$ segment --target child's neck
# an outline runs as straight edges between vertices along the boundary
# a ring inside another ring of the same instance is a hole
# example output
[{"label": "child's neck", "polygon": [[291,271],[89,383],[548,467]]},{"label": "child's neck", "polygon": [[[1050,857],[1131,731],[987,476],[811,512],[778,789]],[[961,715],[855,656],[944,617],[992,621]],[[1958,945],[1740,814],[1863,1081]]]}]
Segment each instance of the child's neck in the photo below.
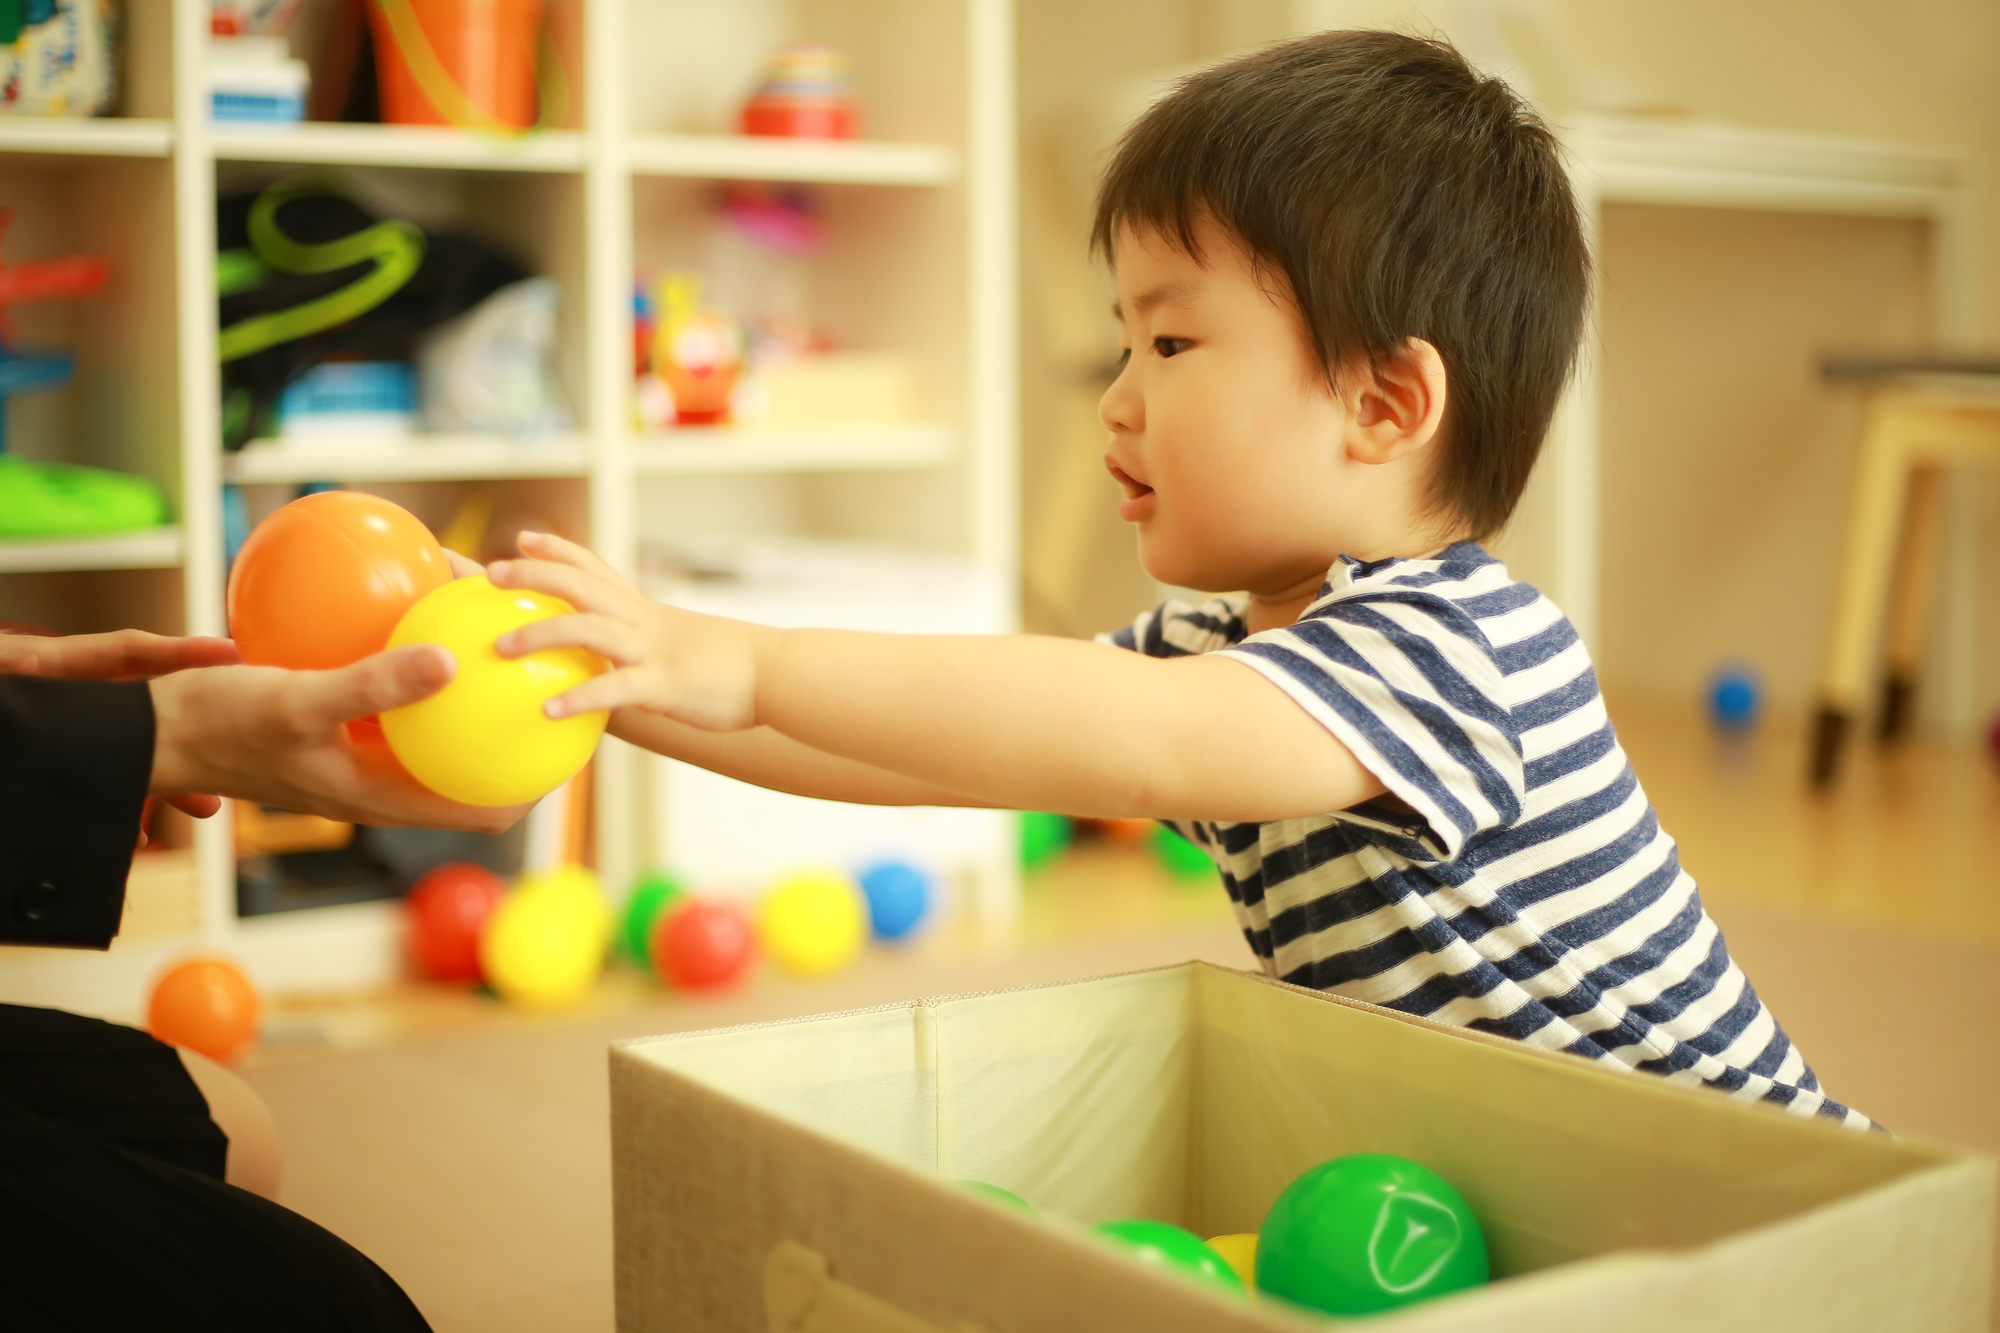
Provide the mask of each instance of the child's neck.
[{"label": "child's neck", "polygon": [[[1326,578],[1324,571],[1306,576],[1288,587],[1266,591],[1252,591],[1245,616],[1247,632],[1251,634],[1292,625],[1317,598]],[[1422,551],[1411,554],[1404,558],[1419,559],[1432,558],[1464,537],[1455,536]],[[1357,558],[1378,559],[1383,556],[1371,555]]]}]

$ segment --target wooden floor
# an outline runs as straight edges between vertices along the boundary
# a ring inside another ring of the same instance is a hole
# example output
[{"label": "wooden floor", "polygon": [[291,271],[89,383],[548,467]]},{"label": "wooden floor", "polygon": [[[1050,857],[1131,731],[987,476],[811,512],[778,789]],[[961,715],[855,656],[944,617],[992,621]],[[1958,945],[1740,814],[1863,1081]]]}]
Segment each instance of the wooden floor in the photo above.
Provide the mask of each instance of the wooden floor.
[{"label": "wooden floor", "polygon": [[[730,996],[698,1001],[664,994],[630,973],[614,973],[591,1006],[564,1016],[526,1016],[470,994],[425,988],[283,1010],[244,1072],[272,1104],[288,1146],[286,1202],[355,1242],[403,1283],[441,1332],[612,1327],[605,1045],[616,1037],[764,1020],[942,993],[1059,980],[1199,957],[1242,967],[1250,958],[1214,881],[1174,882],[1130,849],[1083,847],[1031,881],[1019,928],[1002,940],[946,930],[911,951],[878,950],[833,981],[806,983],[769,978]],[[1831,1092],[1901,1132],[2000,1153],[2000,774],[1977,751],[1920,745],[1886,758],[1858,745],[1844,782],[1825,797],[1803,791],[1800,729],[1781,719],[1741,744],[1716,742],[1692,710],[1613,699],[1613,720],[1734,953]]]}]

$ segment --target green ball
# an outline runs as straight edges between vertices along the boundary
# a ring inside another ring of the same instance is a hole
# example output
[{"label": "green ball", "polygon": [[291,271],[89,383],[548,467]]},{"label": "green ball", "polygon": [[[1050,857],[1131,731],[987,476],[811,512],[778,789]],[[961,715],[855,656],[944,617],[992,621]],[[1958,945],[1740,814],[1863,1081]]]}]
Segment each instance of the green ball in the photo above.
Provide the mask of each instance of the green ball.
[{"label": "green ball", "polygon": [[1216,869],[1208,854],[1167,824],[1158,824],[1150,835],[1151,848],[1158,860],[1176,878],[1185,878],[1213,875]]},{"label": "green ball", "polygon": [[954,1182],[960,1187],[1007,1207],[1020,1211],[1031,1217],[1039,1217],[1037,1210],[1027,1201],[1017,1194],[1002,1187],[985,1182],[967,1179]]},{"label": "green ball", "polygon": [[1021,853],[1023,868],[1033,869],[1054,858],[1067,847],[1073,837],[1073,822],[1066,816],[1041,812],[1022,812],[1020,819]]},{"label": "green ball", "polygon": [[1488,1252],[1480,1225],[1466,1202],[1448,1182],[1425,1166],[1398,1156],[1368,1152],[1336,1158],[1308,1170],[1290,1184],[1271,1207],[1260,1230],[1256,1253],[1256,1284],[1260,1290],[1330,1314],[1346,1316],[1387,1310],[1487,1282],[1489,1274]]},{"label": "green ball", "polygon": [[1130,1219],[1104,1222],[1093,1230],[1148,1266],[1182,1273],[1239,1296],[1245,1296],[1242,1281],[1218,1253],[1193,1233],[1174,1225],[1148,1219]]},{"label": "green ball", "polygon": [[664,873],[655,872],[647,875],[634,887],[628,899],[619,933],[619,943],[629,959],[643,967],[650,968],[649,938],[653,925],[667,906],[685,894],[685,888]]}]

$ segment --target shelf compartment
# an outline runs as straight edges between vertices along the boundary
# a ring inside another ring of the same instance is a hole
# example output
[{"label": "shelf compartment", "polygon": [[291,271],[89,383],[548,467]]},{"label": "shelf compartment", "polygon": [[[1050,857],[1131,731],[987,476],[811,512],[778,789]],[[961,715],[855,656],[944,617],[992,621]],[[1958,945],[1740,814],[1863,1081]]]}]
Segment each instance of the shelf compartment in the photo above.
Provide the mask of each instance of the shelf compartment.
[{"label": "shelf compartment", "polygon": [[667,475],[894,470],[940,467],[954,454],[954,432],[947,426],[925,423],[870,426],[760,428],[756,427],[684,427],[643,436],[633,447],[634,469],[644,475]]},{"label": "shelf compartment", "polygon": [[704,179],[772,181],[802,183],[935,187],[950,182],[958,173],[957,157],[946,147],[925,144],[815,140],[723,135],[643,134],[631,138],[629,153],[634,174]]},{"label": "shelf compartment", "polygon": [[17,153],[61,157],[166,157],[171,150],[172,134],[170,122],[163,119],[0,117],[0,153]]},{"label": "shelf compartment", "polygon": [[515,137],[434,127],[308,122],[285,127],[216,129],[208,136],[215,159],[223,161],[435,168],[439,169],[560,173],[581,171],[584,159],[583,136],[577,131],[534,131]]},{"label": "shelf compartment", "polygon": [[584,438],[574,434],[520,441],[481,435],[420,434],[414,436],[329,438],[288,441],[254,441],[224,461],[224,479],[240,484],[303,482],[375,482],[582,476],[588,467]]},{"label": "shelf compartment", "polygon": [[0,538],[0,573],[159,568],[179,566],[183,557],[183,537],[179,526],[165,526],[157,528],[109,535],[45,538]]}]

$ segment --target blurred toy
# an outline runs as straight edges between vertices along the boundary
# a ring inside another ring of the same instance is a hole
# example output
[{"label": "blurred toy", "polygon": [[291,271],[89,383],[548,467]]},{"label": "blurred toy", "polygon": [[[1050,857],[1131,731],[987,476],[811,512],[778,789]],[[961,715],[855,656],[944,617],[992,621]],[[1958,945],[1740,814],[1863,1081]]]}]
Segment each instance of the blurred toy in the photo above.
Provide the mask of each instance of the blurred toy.
[{"label": "blurred toy", "polygon": [[183,961],[164,974],[155,985],[148,1004],[148,1029],[158,1040],[187,1048],[224,1064],[233,1063],[253,1045],[259,1029],[261,1005],[256,990],[237,966],[221,958],[207,957]]},{"label": "blurred toy", "polygon": [[1023,812],[1020,817],[1021,856],[1023,868],[1032,870],[1052,860],[1068,847],[1073,837],[1073,822],[1065,816],[1041,812]]},{"label": "blurred toy", "polygon": [[1154,826],[1149,835],[1149,847],[1160,864],[1177,878],[1193,878],[1214,875],[1216,868],[1208,853],[1168,825],[1161,823]]},{"label": "blurred toy", "polygon": [[956,1181],[957,1185],[1003,1206],[1026,1214],[1031,1217],[1039,1217],[1038,1211],[1026,1200],[1019,1195],[1002,1187],[981,1181],[965,1179]]},{"label": "blurred toy", "polygon": [[1478,1221],[1457,1191],[1434,1171],[1408,1159],[1381,1153],[1357,1153],[1333,1159],[1305,1171],[1281,1193],[1264,1218],[1256,1248],[1256,1286],[1261,1290],[1325,1313],[1347,1317],[1386,1310],[1487,1282],[1489,1273],[1486,1243]]},{"label": "blurred toy", "polygon": [[1099,832],[1109,841],[1126,844],[1136,844],[1147,841],[1153,834],[1158,826],[1154,820],[1145,818],[1109,818],[1092,821]]},{"label": "blurred toy", "polygon": [[655,332],[651,358],[653,372],[671,393],[676,424],[714,424],[728,419],[731,396],[744,361],[744,344],[740,327],[724,313],[701,305],[702,281],[698,274],[679,272],[661,277],[655,293]]},{"label": "blurred toy", "polygon": [[1244,1295],[1244,1286],[1234,1269],[1197,1236],[1178,1226],[1148,1219],[1127,1219],[1098,1224],[1093,1231],[1148,1266],[1181,1273],[1206,1283],[1216,1289],[1240,1296]]},{"label": "blurred toy", "polygon": [[898,861],[883,861],[864,869],[858,879],[867,902],[871,929],[876,938],[892,941],[905,938],[921,923],[929,909],[932,891],[930,877],[913,865]]},{"label": "blurred toy", "polygon": [[844,967],[859,952],[866,934],[866,903],[854,883],[842,874],[822,870],[805,870],[783,877],[758,906],[757,931],[765,950],[785,969],[801,976],[823,976]]},{"label": "blurred toy", "polygon": [[1256,1233],[1235,1233],[1208,1238],[1207,1244],[1229,1267],[1250,1294],[1255,1298],[1255,1257],[1258,1237]]},{"label": "blurred toy", "polygon": [[213,34],[208,45],[204,71],[209,92],[211,120],[218,123],[254,125],[290,125],[304,120],[312,73],[307,62],[291,57],[287,40],[273,33]]},{"label": "blurred toy", "polygon": [[537,51],[543,0],[374,0],[370,5],[383,121],[403,125],[446,125],[485,130],[521,130],[536,120]]},{"label": "blurred toy", "polygon": [[0,114],[36,117],[89,117],[108,110],[117,99],[117,7],[112,0],[8,0],[0,5]]},{"label": "blurred toy", "polygon": [[226,597],[230,630],[246,663],[301,669],[335,669],[382,650],[401,619],[426,596],[453,581],[443,549],[423,524],[395,504],[362,492],[332,491],[302,497],[273,512],[249,534],[230,573]]},{"label": "blurred toy", "polygon": [[421,350],[424,424],[430,431],[535,436],[568,429],[574,422],[554,372],[560,285],[541,276],[508,285],[427,336]]},{"label": "blurred toy", "polygon": [[858,134],[858,114],[853,96],[851,75],[846,57],[832,46],[797,41],[780,47],[771,57],[764,80],[741,111],[740,128],[745,135],[810,138],[851,139]]},{"label": "blurred toy", "polygon": [[663,982],[687,989],[713,989],[729,985],[740,977],[755,953],[755,943],[750,923],[739,903],[714,899],[689,898],[674,904],[656,919],[648,948],[657,974]]},{"label": "blurred toy", "polygon": [[408,435],[417,431],[418,392],[415,371],[408,363],[396,361],[338,361],[318,364],[287,385],[278,402],[276,428],[279,438],[381,436]]},{"label": "blurred toy", "polygon": [[457,673],[440,692],[417,703],[380,715],[389,748],[413,777],[439,794],[470,805],[503,806],[538,800],[582,768],[594,752],[610,715],[602,710],[551,720],[541,711],[546,701],[608,670],[602,658],[578,648],[552,649],[509,661],[496,654],[493,643],[501,635],[520,626],[575,610],[567,602],[538,593],[497,589],[483,576],[448,581],[411,607],[388,637],[387,648],[430,642],[448,648],[457,660]]},{"label": "blurred toy", "polygon": [[654,926],[661,914],[686,895],[685,889],[671,877],[655,871],[641,879],[629,895],[622,920],[619,941],[620,948],[631,961],[644,965],[650,961],[650,942]]},{"label": "blurred toy", "polygon": [[571,1006],[586,996],[599,976],[610,936],[610,916],[594,876],[581,866],[567,865],[555,870],[525,876],[495,911],[480,941],[480,962],[484,976],[507,1002],[526,1008],[549,1009]]},{"label": "blurred toy", "polygon": [[210,0],[210,32],[214,36],[281,35],[296,15],[304,0]]},{"label": "blurred toy", "polygon": [[1718,668],[1710,678],[1707,698],[1710,720],[1717,730],[1727,734],[1743,734],[1755,726],[1762,707],[1762,688],[1756,672],[1747,666],[1735,665]]},{"label": "blurred toy", "polygon": [[507,892],[503,880],[482,866],[456,861],[437,867],[420,878],[407,895],[405,908],[412,954],[423,974],[440,981],[475,982],[481,979],[479,948],[482,933]]}]

